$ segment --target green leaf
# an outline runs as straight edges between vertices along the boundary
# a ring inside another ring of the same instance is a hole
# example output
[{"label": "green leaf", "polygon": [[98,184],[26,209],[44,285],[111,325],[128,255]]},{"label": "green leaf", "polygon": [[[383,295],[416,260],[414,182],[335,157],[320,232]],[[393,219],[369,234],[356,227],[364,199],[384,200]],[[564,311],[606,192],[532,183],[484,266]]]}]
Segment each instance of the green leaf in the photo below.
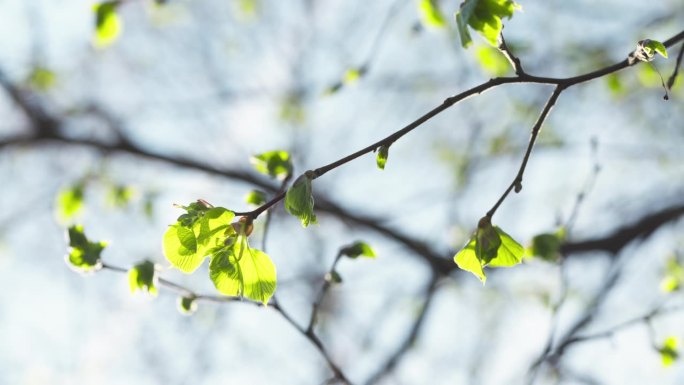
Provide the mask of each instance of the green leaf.
[{"label": "green leaf", "polygon": [[251,161],[257,171],[275,178],[279,178],[284,179],[292,173],[293,167],[289,153],[285,151],[269,151],[252,157]]},{"label": "green leaf", "polygon": [[123,208],[127,207],[134,195],[135,191],[132,187],[123,185],[115,185],[110,188],[108,192],[107,200],[110,205],[117,208]]},{"label": "green leaf", "polygon": [[476,252],[479,259],[483,262],[483,266],[489,263],[497,257],[497,253],[502,243],[502,241],[497,231],[487,219],[485,226],[482,220],[476,233]]},{"label": "green leaf", "polygon": [[102,263],[100,255],[102,251],[107,245],[105,242],[93,242],[89,241],[84,232],[83,226],[76,225],[68,228],[67,234],[69,243],[69,252],[66,256],[66,261],[74,270],[81,272],[89,272],[98,270],[102,267]]},{"label": "green leaf", "polygon": [[662,42],[654,40],[647,40],[649,41],[645,44],[645,48],[649,50],[650,52],[654,52],[660,54],[662,57],[667,58],[668,56],[666,48]]},{"label": "green leaf", "polygon": [[234,217],[234,213],[222,207],[215,207],[200,213],[195,220],[183,222],[181,220],[170,226],[164,235],[163,242],[163,248],[166,259],[176,268],[186,273],[191,273],[198,268],[214,248],[223,246],[227,240],[234,232],[231,222]]},{"label": "green leaf", "polygon": [[179,296],[177,303],[177,307],[180,313],[186,315],[190,315],[194,313],[197,309],[196,297],[192,296]]},{"label": "green leaf", "polygon": [[342,83],[345,85],[350,85],[356,83],[362,77],[364,73],[364,69],[354,68],[350,68],[345,71],[345,72]]},{"label": "green leaf", "polygon": [[632,55],[637,59],[644,62],[649,62],[654,60],[656,53],[659,54],[665,58],[669,57],[668,56],[665,45],[660,42],[655,40],[648,39],[644,39],[637,43],[637,47],[635,51]]},{"label": "green leaf", "polygon": [[512,0],[466,0],[461,4],[459,12],[455,15],[459,32],[461,39],[462,46],[466,48],[472,43],[472,39],[467,28],[469,27],[478,32],[491,46],[498,47],[498,37],[503,27],[502,18],[511,18],[515,10],[521,7]]},{"label": "green leaf", "polygon": [[59,221],[64,223],[70,221],[82,212],[83,206],[84,187],[83,183],[77,183],[63,189],[59,192],[56,200],[57,214]]},{"label": "green leaf", "polygon": [[505,75],[511,67],[508,61],[498,49],[487,46],[480,46],[477,50],[476,54],[481,67],[489,74],[497,77]]},{"label": "green leaf", "polygon": [[418,4],[419,9],[419,13],[422,21],[424,25],[429,27],[444,28],[446,25],[446,21],[438,5],[437,0],[421,0]]},{"label": "green leaf", "polygon": [[155,200],[158,194],[153,192],[149,192],[144,195],[143,200],[143,212],[148,219],[152,219],[154,216],[154,206]]},{"label": "green leaf", "polygon": [[470,272],[476,276],[484,285],[486,281],[486,276],[484,272],[483,265],[481,258],[478,257],[476,250],[477,246],[477,242],[475,238],[473,238],[458,252],[454,258],[454,260],[460,269]]},{"label": "green leaf", "polygon": [[605,79],[607,85],[613,96],[621,96],[625,94],[626,90],[622,80],[618,73],[611,73],[606,76]]},{"label": "green leaf", "polygon": [[56,74],[48,69],[39,66],[34,68],[27,78],[27,82],[33,89],[44,92],[47,91],[55,85],[56,81]]},{"label": "green leaf", "polygon": [[684,282],[684,266],[682,266],[675,255],[667,260],[665,268],[665,274],[660,284],[660,287],[663,292],[668,293],[679,290]]},{"label": "green leaf", "polygon": [[454,258],[455,263],[462,269],[470,272],[480,279],[483,284],[486,282],[486,276],[484,272],[484,267],[509,267],[521,263],[524,252],[523,247],[505,232],[497,226],[492,226],[488,217],[484,217],[479,221],[478,228],[473,236],[463,249],[458,252]]},{"label": "green leaf", "polygon": [[129,286],[132,294],[139,290],[145,291],[154,296],[158,294],[157,286],[158,280],[155,264],[148,260],[146,260],[133,266],[128,272]]},{"label": "green leaf", "polygon": [[491,267],[509,267],[514,266],[522,262],[522,260],[524,253],[524,249],[522,245],[516,241],[501,229],[495,225],[495,229],[500,238],[501,242],[500,246],[498,249],[496,257],[491,260],[486,266]]},{"label": "green leaf", "polygon": [[376,255],[373,249],[366,243],[361,241],[356,242],[343,248],[340,251],[341,254],[353,259],[360,257],[358,256],[363,256],[369,258],[376,258]]},{"label": "green leaf", "polygon": [[238,8],[242,15],[249,18],[253,18],[257,16],[259,11],[260,5],[258,0],[239,0],[238,4]]},{"label": "green leaf", "polygon": [[389,146],[390,145],[384,145],[380,146],[377,153],[376,162],[378,168],[382,170],[384,170],[388,158]]},{"label": "green leaf", "polygon": [[95,30],[96,28],[93,44],[98,48],[103,48],[114,43],[121,34],[122,24],[116,10],[120,2],[118,1],[107,1],[93,5],[93,9],[95,13]]},{"label": "green leaf", "polygon": [[564,233],[562,230],[555,233],[545,233],[537,235],[532,239],[531,245],[527,253],[532,256],[537,256],[546,261],[553,262],[557,262],[560,258],[560,248],[564,237]]},{"label": "green leaf", "polygon": [[256,206],[260,206],[266,203],[266,193],[262,191],[256,190],[251,190],[245,197],[245,202],[251,205]]},{"label": "green leaf", "polygon": [[663,366],[667,367],[673,364],[677,360],[679,356],[678,349],[678,338],[671,336],[666,339],[663,344],[659,349],[658,347],[658,352],[660,353]]},{"label": "green leaf", "polygon": [[333,270],[333,271],[326,273],[325,278],[324,276],[325,281],[330,283],[339,284],[343,282],[343,280],[341,276],[337,271]]},{"label": "green leaf", "polygon": [[238,236],[236,241],[231,245],[218,249],[213,253],[209,269],[211,279],[218,291],[228,296],[243,296],[266,305],[275,291],[277,279],[275,267],[268,255],[259,250],[250,248],[246,236]]},{"label": "green leaf", "polygon": [[285,208],[290,214],[299,218],[303,227],[306,227],[310,224],[317,224],[317,219],[313,209],[314,207],[314,200],[312,190],[312,186],[313,172],[307,170],[307,172],[298,177],[293,184],[287,191],[285,199]]}]

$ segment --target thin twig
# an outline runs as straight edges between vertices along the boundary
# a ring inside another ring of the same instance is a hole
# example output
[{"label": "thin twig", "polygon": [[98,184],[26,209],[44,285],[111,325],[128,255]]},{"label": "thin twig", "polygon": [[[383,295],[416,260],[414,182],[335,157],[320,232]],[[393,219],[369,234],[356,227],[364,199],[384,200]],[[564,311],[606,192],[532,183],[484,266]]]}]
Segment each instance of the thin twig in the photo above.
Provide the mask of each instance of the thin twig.
[{"label": "thin twig", "polygon": [[563,86],[559,85],[554,90],[547,102],[533,127],[530,139],[524,156],[517,174],[509,186],[491,209],[486,213],[487,217],[492,218],[498,208],[506,198],[510,192],[514,190],[517,194],[522,188],[523,176],[533,148],[541,128],[553,106],[564,89]]},{"label": "thin twig", "polygon": [[565,237],[568,238],[573,228],[581,207],[586,198],[587,194],[593,189],[601,169],[598,159],[597,153],[598,151],[598,141],[595,137],[591,139],[591,154],[593,161],[592,169],[580,192],[576,196],[575,202],[565,223],[563,226],[565,229]]},{"label": "thin twig", "polygon": [[[337,380],[342,383],[351,385],[351,383],[340,368],[332,359],[319,337],[311,330],[307,330],[300,326],[278,302],[276,297],[272,297],[267,307],[271,308],[277,312],[292,326],[301,334],[307,338],[317,349],[328,365]],[[238,302],[247,303],[259,306],[264,306],[261,302],[254,301],[240,297],[230,296],[222,296],[199,294],[192,290],[184,286],[160,277],[158,281],[160,285],[180,294],[198,300],[223,303],[228,302]],[[109,270],[118,273],[127,273],[128,269],[106,263],[102,263],[102,270]]]},{"label": "thin twig", "polygon": [[378,369],[374,374],[369,377],[365,384],[372,385],[378,382],[391,373],[404,356],[414,345],[418,337],[428,315],[430,307],[433,302],[434,295],[438,287],[439,278],[433,275],[425,291],[423,302],[419,313],[416,317],[410,330],[402,342],[397,348]]},{"label": "thin twig", "polygon": [[333,274],[335,274],[337,264],[343,256],[342,248],[337,254],[327,274],[324,278],[324,282],[312,306],[310,317],[307,328],[306,327],[307,332],[311,332],[316,324],[318,319],[318,315],[322,302],[333,283]]},{"label": "thin twig", "polygon": [[498,47],[500,51],[506,58],[514,69],[516,75],[524,75],[525,72],[522,66],[521,62],[518,57],[513,54],[513,53],[507,45],[503,33],[503,29],[500,35],[500,43]]},{"label": "thin twig", "polygon": [[684,44],[681,45],[675,64],[673,71],[667,82],[667,86],[666,88],[667,90],[671,90],[675,82],[678,75],[679,70],[684,54]]},{"label": "thin twig", "polygon": [[311,342],[319,351],[319,352],[326,362],[334,375],[333,382],[335,379],[344,384],[351,385],[351,383],[339,366],[333,361],[330,355],[327,351],[319,337],[311,330],[306,330],[293,319],[279,304],[277,300],[273,297],[272,305],[271,307],[282,315],[285,320],[289,323]]}]

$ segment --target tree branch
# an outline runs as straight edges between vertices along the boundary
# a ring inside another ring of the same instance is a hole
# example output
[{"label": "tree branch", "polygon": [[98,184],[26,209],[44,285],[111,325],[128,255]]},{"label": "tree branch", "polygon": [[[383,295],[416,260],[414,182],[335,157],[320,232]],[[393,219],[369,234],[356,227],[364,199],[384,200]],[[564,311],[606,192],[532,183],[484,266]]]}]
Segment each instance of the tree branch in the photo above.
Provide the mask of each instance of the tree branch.
[{"label": "tree branch", "polygon": [[664,225],[680,218],[684,213],[684,204],[681,204],[663,209],[657,212],[648,214],[632,223],[626,225],[607,235],[588,240],[572,242],[567,242],[561,245],[561,253],[565,255],[598,251],[605,251],[615,255],[628,244],[636,240],[645,238],[649,236]]},{"label": "tree branch", "polygon": [[433,302],[434,295],[438,287],[439,278],[433,275],[425,291],[423,302],[419,313],[416,317],[411,328],[401,344],[397,348],[370,378],[366,381],[366,385],[372,385],[378,382],[391,373],[405,355],[414,345],[421,331],[430,308]]},{"label": "tree branch", "polygon": [[554,90],[544,107],[541,113],[533,127],[530,139],[524,156],[517,174],[512,182],[492,208],[487,212],[486,216],[491,219],[500,205],[501,205],[511,191],[513,190],[517,193],[521,191],[522,187],[523,175],[525,170],[535,143],[542,126],[552,108],[555,104],[558,98],[564,89],[563,87],[559,85]]},{"label": "tree branch", "polygon": [[684,54],[684,44],[681,45],[675,64],[673,71],[667,82],[667,87],[666,85],[667,90],[671,90],[671,89],[675,82],[678,75],[679,70]]},{"label": "tree branch", "polygon": [[[320,339],[312,330],[307,330],[300,326],[278,302],[274,296],[267,307],[279,313],[283,318],[286,321],[309,341],[319,352],[333,373],[335,379],[344,384],[351,385],[351,383],[338,365],[333,360]],[[163,278],[159,277],[158,280],[160,285],[165,287],[170,290],[185,296],[190,297],[196,300],[221,303],[236,302],[248,303],[257,306],[262,306],[261,302],[254,301],[240,297],[199,294],[192,290],[186,287]],[[127,274],[128,269],[104,263],[103,262],[102,269],[120,273]]]}]

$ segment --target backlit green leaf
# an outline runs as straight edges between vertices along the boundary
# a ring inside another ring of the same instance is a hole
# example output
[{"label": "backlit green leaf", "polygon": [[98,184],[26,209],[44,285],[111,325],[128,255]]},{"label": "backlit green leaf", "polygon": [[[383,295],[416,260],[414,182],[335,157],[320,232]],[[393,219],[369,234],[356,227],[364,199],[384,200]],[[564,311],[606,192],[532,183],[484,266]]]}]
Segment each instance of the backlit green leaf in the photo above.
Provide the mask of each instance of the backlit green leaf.
[{"label": "backlit green leaf", "polygon": [[389,145],[383,145],[381,146],[380,146],[377,152],[376,163],[378,168],[382,170],[384,170],[388,157]]},{"label": "backlit green leaf", "polygon": [[228,296],[243,296],[266,305],[276,289],[276,272],[275,267],[268,255],[258,250],[250,248],[246,236],[238,236],[235,243],[217,250],[213,253],[209,269],[211,279],[218,291]]},{"label": "backlit green leaf", "polygon": [[551,262],[557,262],[560,257],[560,249],[563,238],[563,230],[555,233],[545,233],[537,235],[532,239],[531,245],[528,251],[528,254],[539,257],[544,260]]},{"label": "backlit green leaf", "polygon": [[58,194],[56,202],[58,220],[64,223],[69,221],[80,214],[83,208],[84,185],[82,183],[78,183],[61,190]]},{"label": "backlit green leaf", "polygon": [[660,54],[662,57],[667,58],[668,56],[666,48],[663,43],[660,42],[655,40],[650,40],[645,44],[645,48],[649,50],[651,52]]},{"label": "backlit green leaf", "polygon": [[446,21],[438,5],[437,0],[420,0],[419,4],[418,2],[419,11],[423,24],[429,27],[444,28],[446,25]]},{"label": "backlit green leaf", "polygon": [[285,199],[285,208],[290,214],[299,218],[303,227],[307,227],[308,225],[317,223],[317,219],[313,209],[314,207],[314,200],[312,190],[312,185],[313,173],[310,171],[307,172],[298,177],[293,184],[287,191]]},{"label": "backlit green leaf", "polygon": [[192,296],[183,296],[179,297],[178,296],[177,307],[180,313],[186,315],[190,315],[194,313],[197,309],[196,297]]},{"label": "backlit green leaf", "polygon": [[454,258],[455,262],[460,269],[473,273],[484,285],[486,281],[486,276],[483,268],[483,264],[476,251],[477,243],[476,239],[473,238],[458,252]]},{"label": "backlit green leaf", "polygon": [[326,282],[334,283],[335,284],[339,284],[343,282],[343,280],[341,276],[337,271],[333,270],[333,271],[326,273],[325,277],[324,278]]},{"label": "backlit green leaf", "polygon": [[234,232],[231,222],[234,217],[234,213],[222,207],[215,207],[199,213],[195,221],[185,222],[179,221],[168,228],[163,239],[163,248],[166,259],[176,268],[186,273],[190,273],[197,269],[214,248],[223,246],[226,240]]},{"label": "backlit green leaf", "polygon": [[132,187],[123,185],[115,185],[111,186],[108,192],[107,200],[110,205],[117,208],[123,208],[127,207],[134,195],[135,191]]},{"label": "backlit green leaf", "polygon": [[68,228],[67,234],[69,243],[69,252],[65,258],[67,263],[75,270],[81,272],[89,272],[98,270],[102,267],[102,263],[100,255],[102,251],[107,245],[105,242],[92,242],[88,240],[84,232],[83,227],[79,225],[75,225]]},{"label": "backlit green leaf", "polygon": [[114,43],[121,33],[122,23],[116,12],[116,9],[120,2],[118,1],[108,1],[96,4],[93,8],[95,13],[95,30],[96,28],[93,44],[98,48],[102,48]]},{"label": "backlit green leaf", "polygon": [[659,353],[660,353],[663,366],[667,367],[673,364],[677,360],[679,356],[678,347],[678,338],[671,336],[666,339],[661,347],[658,348]]},{"label": "backlit green leaf", "polygon": [[501,243],[498,249],[496,257],[491,260],[486,266],[491,267],[510,267],[521,263],[524,253],[524,247],[516,241],[501,229],[495,225],[495,229],[500,238]]},{"label": "backlit green leaf", "polygon": [[497,77],[505,75],[511,67],[508,61],[498,49],[487,46],[479,46],[476,54],[481,67],[489,74]]},{"label": "backlit green leaf", "polygon": [[275,178],[279,178],[283,179],[291,174],[293,170],[293,166],[288,152],[284,151],[270,151],[252,157],[251,161],[257,171]]},{"label": "backlit green leaf", "polygon": [[266,193],[262,191],[256,190],[251,190],[245,197],[245,202],[251,205],[255,206],[259,206],[263,205],[266,201]]},{"label": "backlit green leaf", "polygon": [[466,0],[461,4],[459,12],[455,15],[461,39],[462,46],[467,47],[472,43],[472,39],[467,28],[469,27],[478,32],[491,46],[498,47],[498,37],[503,27],[502,18],[510,18],[515,10],[521,7],[512,0]]},{"label": "backlit green leaf", "polygon": [[488,217],[484,217],[480,221],[477,229],[474,235],[464,248],[457,253],[454,259],[459,268],[473,273],[484,284],[486,280],[486,276],[484,272],[484,267],[509,267],[521,263],[524,252],[523,247],[500,228],[496,226],[492,226]]},{"label": "backlit green leaf", "polygon": [[40,91],[47,91],[55,85],[56,81],[56,74],[50,70],[46,68],[40,67],[35,67],[29,75],[27,81],[28,84],[34,89]]},{"label": "backlit green leaf", "polygon": [[346,85],[350,85],[356,83],[362,77],[363,73],[362,69],[355,68],[351,68],[344,72],[345,73],[343,77],[343,83]]},{"label": "backlit green leaf", "polygon": [[663,278],[660,284],[660,287],[663,292],[668,293],[679,290],[684,282],[684,268],[675,255],[667,260],[665,268],[665,273]]},{"label": "backlit green leaf", "polygon": [[128,272],[129,286],[132,294],[139,290],[145,291],[154,296],[158,294],[157,286],[158,280],[155,263],[147,260],[133,266]]},{"label": "backlit green leaf", "polygon": [[341,254],[353,259],[360,257],[358,256],[363,256],[369,258],[375,258],[376,255],[373,249],[366,243],[361,241],[358,241],[341,249]]}]

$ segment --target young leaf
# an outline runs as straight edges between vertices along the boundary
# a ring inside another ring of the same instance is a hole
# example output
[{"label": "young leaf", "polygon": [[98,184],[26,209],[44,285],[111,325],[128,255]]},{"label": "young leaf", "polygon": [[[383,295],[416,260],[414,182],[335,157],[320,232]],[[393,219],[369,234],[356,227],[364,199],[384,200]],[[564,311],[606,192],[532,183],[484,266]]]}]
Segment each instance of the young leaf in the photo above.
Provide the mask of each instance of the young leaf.
[{"label": "young leaf", "polygon": [[57,215],[61,223],[62,222],[68,222],[81,213],[83,206],[84,187],[83,183],[77,183],[72,186],[62,189],[58,194],[56,203],[57,209]]},{"label": "young leaf", "polygon": [[251,190],[245,197],[245,202],[251,205],[255,206],[259,206],[263,205],[266,201],[266,193],[262,191],[256,190]]},{"label": "young leaf", "polygon": [[110,188],[108,192],[107,200],[110,205],[117,208],[123,208],[127,207],[133,197],[134,193],[134,189],[132,187],[123,185],[115,185]]},{"label": "young leaf", "polygon": [[478,258],[482,261],[483,266],[489,263],[497,257],[497,253],[502,243],[502,241],[496,229],[491,224],[488,219],[486,221],[481,220],[476,233],[476,251]]},{"label": "young leaf", "polygon": [[388,157],[389,145],[383,145],[379,147],[376,159],[376,163],[378,168],[382,170],[384,170]]},{"label": "young leaf", "polygon": [[40,67],[35,67],[29,75],[27,79],[27,82],[33,89],[44,92],[47,91],[55,85],[56,81],[56,74],[50,70],[46,68]]},{"label": "young leaf", "polygon": [[486,276],[484,272],[482,261],[478,256],[476,250],[477,246],[477,242],[475,238],[473,238],[458,252],[454,258],[454,260],[460,269],[470,272],[476,276],[484,285],[486,281]]},{"label": "young leaf", "polygon": [[665,274],[660,284],[660,287],[663,292],[668,293],[679,290],[681,288],[684,281],[684,266],[681,265],[676,257],[673,256],[666,261]]},{"label": "young leaf", "polygon": [[133,266],[128,272],[129,286],[132,294],[139,290],[145,291],[154,296],[158,294],[157,286],[158,280],[155,264],[150,261],[146,260]]},{"label": "young leaf", "polygon": [[557,262],[560,258],[560,249],[564,235],[562,230],[555,233],[545,233],[537,235],[533,238],[528,253],[531,256],[537,256],[546,261],[553,262]]},{"label": "young leaf", "polygon": [[524,252],[523,247],[500,228],[492,225],[488,217],[484,217],[480,221],[477,229],[474,235],[464,248],[457,253],[454,259],[459,268],[468,271],[472,273],[481,280],[483,284],[486,282],[486,276],[484,272],[484,267],[509,267],[521,263]]},{"label": "young leaf", "polygon": [[677,360],[679,356],[678,347],[678,338],[670,336],[666,339],[663,344],[659,349],[658,347],[658,352],[660,353],[663,366],[667,367],[673,364],[675,360]]},{"label": "young leaf", "polygon": [[510,267],[518,264],[522,262],[522,258],[524,254],[524,247],[516,241],[501,229],[497,226],[494,226],[495,230],[500,237],[501,243],[498,249],[496,257],[491,260],[486,266],[491,267]]},{"label": "young leaf", "polygon": [[192,296],[182,296],[178,298],[177,305],[178,311],[182,314],[186,315],[190,315],[194,313],[197,309],[196,297]]},{"label": "young leaf", "polygon": [[107,244],[104,242],[92,242],[87,239],[83,227],[79,225],[75,225],[68,228],[67,234],[69,243],[69,252],[65,258],[67,263],[75,270],[81,272],[88,272],[95,271],[101,268],[102,264],[100,254]]},{"label": "young leaf", "polygon": [[418,2],[419,11],[423,24],[429,27],[439,28],[443,28],[447,25],[444,17],[438,5],[437,0],[420,0],[419,4]]},{"label": "young leaf", "polygon": [[325,278],[324,276],[325,281],[330,283],[339,284],[343,282],[343,280],[341,276],[337,271],[333,270],[333,271],[326,273]]},{"label": "young leaf", "polygon": [[270,177],[283,179],[291,174],[293,170],[293,166],[288,152],[284,151],[272,151],[252,156],[251,161],[257,171],[270,176]]},{"label": "young leaf", "polygon": [[303,227],[306,227],[310,224],[317,224],[317,219],[313,209],[314,207],[314,200],[312,190],[312,185],[313,173],[310,171],[307,172],[298,177],[293,184],[287,191],[285,199],[285,208],[290,214],[299,218]]},{"label": "young leaf", "polygon": [[508,61],[498,49],[487,46],[480,46],[477,50],[476,54],[481,67],[485,72],[493,76],[503,76],[509,71],[511,67]]},{"label": "young leaf", "polygon": [[107,1],[97,4],[93,7],[95,14],[95,30],[96,28],[93,45],[98,48],[106,47],[116,41],[121,32],[122,24],[116,10],[120,2],[118,1]]},{"label": "young leaf", "polygon": [[345,71],[342,84],[349,85],[356,83],[363,75],[365,71],[361,68],[350,68]]},{"label": "young leaf", "polygon": [[376,255],[373,249],[366,243],[361,241],[358,241],[341,249],[340,252],[341,254],[353,259],[360,257],[358,256],[363,256],[369,258],[376,258]]},{"label": "young leaf", "polygon": [[666,48],[661,42],[654,40],[649,39],[645,39],[638,42],[636,50],[633,54],[637,59],[641,61],[648,62],[652,61],[655,57],[656,53],[661,55],[662,57],[667,58],[668,56]]},{"label": "young leaf", "polygon": [[498,37],[503,27],[502,18],[511,18],[515,10],[521,7],[512,0],[466,0],[461,4],[459,12],[456,15],[457,24],[463,48],[467,48],[472,43],[472,39],[467,28],[469,27],[478,32],[491,46],[498,47]]},{"label": "young leaf", "polygon": [[252,300],[267,304],[276,289],[276,270],[268,255],[258,250],[250,248],[246,236],[238,236],[236,242],[231,245],[218,249],[213,253],[209,269],[211,279],[218,291],[228,296],[244,296]]},{"label": "young leaf", "polygon": [[225,241],[234,231],[231,225],[234,213],[222,207],[216,207],[200,212],[195,212],[196,218],[185,218],[170,226],[164,235],[163,242],[163,248],[166,259],[176,268],[186,273],[191,273],[198,268],[214,248],[223,246]]}]

